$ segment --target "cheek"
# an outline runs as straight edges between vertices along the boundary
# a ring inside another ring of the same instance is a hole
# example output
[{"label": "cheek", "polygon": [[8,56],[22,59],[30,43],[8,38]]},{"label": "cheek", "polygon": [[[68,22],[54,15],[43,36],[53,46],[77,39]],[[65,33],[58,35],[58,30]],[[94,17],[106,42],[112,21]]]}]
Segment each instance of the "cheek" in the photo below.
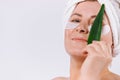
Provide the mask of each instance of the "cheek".
[{"label": "cheek", "polygon": [[81,55],[83,48],[85,48],[87,44],[86,42],[79,42],[71,40],[71,38],[74,34],[75,36],[74,31],[75,30],[65,30],[65,34],[64,43],[66,51],[69,55],[80,56],[81,56]]},{"label": "cheek", "polygon": [[69,39],[70,39],[70,37],[72,33],[73,30],[71,29],[65,29],[65,34],[64,38],[65,36],[65,41]]},{"label": "cheek", "polygon": [[71,51],[71,46],[70,37],[72,33],[72,30],[69,30],[65,29],[65,30],[64,43],[66,51],[69,53],[71,52],[70,49]]},{"label": "cheek", "polygon": [[65,36],[64,36],[65,48],[68,44],[69,46],[70,35],[71,37],[72,31],[73,30],[69,30],[65,29]]},{"label": "cheek", "polygon": [[112,43],[112,37],[111,30],[108,34],[104,35],[101,36],[101,40],[104,41],[109,44],[112,45],[113,41]]}]

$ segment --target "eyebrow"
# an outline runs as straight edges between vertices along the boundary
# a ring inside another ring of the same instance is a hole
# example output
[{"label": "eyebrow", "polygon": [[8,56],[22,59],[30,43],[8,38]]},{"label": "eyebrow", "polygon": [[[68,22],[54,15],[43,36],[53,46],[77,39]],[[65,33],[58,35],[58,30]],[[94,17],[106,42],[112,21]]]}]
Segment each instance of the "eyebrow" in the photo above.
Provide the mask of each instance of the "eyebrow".
[{"label": "eyebrow", "polygon": [[[78,17],[82,17],[82,15],[78,13],[75,13],[71,15],[71,17],[75,15],[80,16]],[[96,18],[97,15],[92,15],[91,18]]]},{"label": "eyebrow", "polygon": [[75,13],[71,15],[71,17],[75,15],[76,15],[80,17],[82,17],[82,15],[78,13]]}]

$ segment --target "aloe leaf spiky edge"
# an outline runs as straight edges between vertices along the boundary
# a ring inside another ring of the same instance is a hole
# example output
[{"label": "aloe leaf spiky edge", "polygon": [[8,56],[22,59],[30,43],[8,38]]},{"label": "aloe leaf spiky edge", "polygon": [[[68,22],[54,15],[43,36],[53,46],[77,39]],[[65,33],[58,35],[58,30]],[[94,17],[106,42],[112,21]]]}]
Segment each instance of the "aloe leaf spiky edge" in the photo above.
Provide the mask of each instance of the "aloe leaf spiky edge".
[{"label": "aloe leaf spiky edge", "polygon": [[88,44],[92,43],[93,39],[94,40],[100,41],[102,26],[102,24],[104,12],[105,5],[103,3],[101,7],[101,8],[93,23],[92,27],[90,31],[90,33],[88,39]]}]

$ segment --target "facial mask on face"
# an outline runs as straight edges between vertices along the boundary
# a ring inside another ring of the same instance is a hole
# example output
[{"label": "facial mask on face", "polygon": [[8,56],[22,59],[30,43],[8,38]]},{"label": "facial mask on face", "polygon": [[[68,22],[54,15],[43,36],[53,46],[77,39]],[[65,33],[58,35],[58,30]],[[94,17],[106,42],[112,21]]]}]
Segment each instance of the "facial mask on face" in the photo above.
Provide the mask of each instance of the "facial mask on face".
[{"label": "facial mask on face", "polygon": [[80,23],[68,22],[65,29],[72,29],[76,28],[79,24]]},{"label": "facial mask on face", "polygon": [[[79,23],[69,22],[68,22],[65,29],[73,29],[77,27],[78,25],[79,27]],[[110,26],[108,25],[104,25],[102,28],[102,35],[104,35],[108,33],[109,33],[110,29]],[[92,25],[89,25],[88,28],[89,33],[90,32]]]},{"label": "facial mask on face", "polygon": [[[101,31],[102,35],[107,35],[105,34],[109,33],[110,29],[110,26],[108,25],[104,25],[102,28],[102,33]],[[90,31],[92,26],[91,25],[89,26],[88,27],[89,33]]]}]

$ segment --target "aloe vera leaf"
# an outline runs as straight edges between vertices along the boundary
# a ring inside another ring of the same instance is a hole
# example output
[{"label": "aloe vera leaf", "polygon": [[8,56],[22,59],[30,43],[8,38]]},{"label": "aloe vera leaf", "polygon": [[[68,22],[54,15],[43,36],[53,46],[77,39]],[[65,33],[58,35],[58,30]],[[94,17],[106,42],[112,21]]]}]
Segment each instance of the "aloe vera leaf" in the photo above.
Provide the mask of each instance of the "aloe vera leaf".
[{"label": "aloe vera leaf", "polygon": [[88,44],[92,43],[93,40],[100,41],[101,34],[102,28],[102,24],[104,12],[105,5],[103,3],[101,7],[101,8],[94,21],[91,29],[90,32],[88,39]]}]

